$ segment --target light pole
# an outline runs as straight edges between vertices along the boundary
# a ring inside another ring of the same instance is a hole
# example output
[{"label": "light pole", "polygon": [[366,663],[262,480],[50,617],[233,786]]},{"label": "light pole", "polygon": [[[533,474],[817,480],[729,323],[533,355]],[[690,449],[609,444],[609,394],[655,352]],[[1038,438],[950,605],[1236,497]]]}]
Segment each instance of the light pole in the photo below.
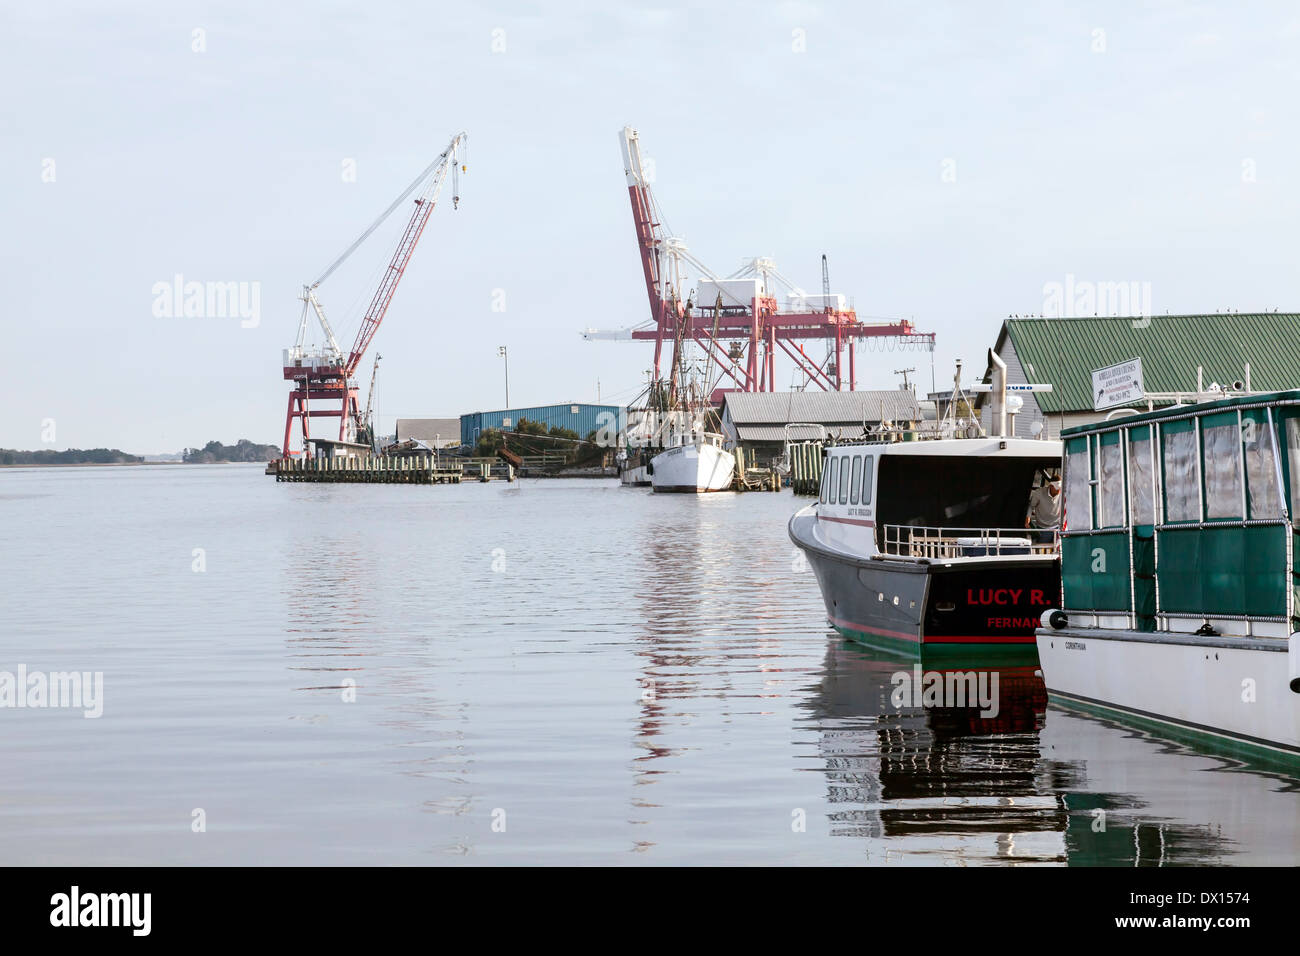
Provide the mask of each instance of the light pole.
[{"label": "light pole", "polygon": [[507,347],[503,345],[498,347],[498,355],[503,358],[504,362],[505,382],[505,406],[508,410],[510,406],[509,397],[508,360],[508,352]]}]

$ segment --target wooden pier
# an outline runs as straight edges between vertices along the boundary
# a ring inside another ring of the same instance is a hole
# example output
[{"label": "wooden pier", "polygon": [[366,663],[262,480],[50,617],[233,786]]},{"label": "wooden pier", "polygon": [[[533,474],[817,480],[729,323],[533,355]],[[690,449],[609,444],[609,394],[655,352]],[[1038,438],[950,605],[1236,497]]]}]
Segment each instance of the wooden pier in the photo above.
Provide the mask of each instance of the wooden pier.
[{"label": "wooden pier", "polygon": [[736,448],[733,453],[736,460],[732,489],[739,492],[750,491],[766,491],[779,492],[782,486],[780,473],[776,469],[756,467],[746,454],[743,448]]},{"label": "wooden pier", "polygon": [[491,471],[485,463],[466,473],[466,466],[460,463],[452,464],[431,456],[387,456],[337,457],[279,459],[268,464],[267,473],[273,474],[278,482],[324,482],[436,484],[459,483],[467,477],[471,480],[488,480]]}]

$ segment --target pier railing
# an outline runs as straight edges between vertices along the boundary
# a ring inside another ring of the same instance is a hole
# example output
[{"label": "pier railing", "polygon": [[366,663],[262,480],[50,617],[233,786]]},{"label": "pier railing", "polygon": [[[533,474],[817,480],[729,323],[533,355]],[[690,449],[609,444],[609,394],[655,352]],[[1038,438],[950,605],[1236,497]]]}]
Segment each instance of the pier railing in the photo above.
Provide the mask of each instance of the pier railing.
[{"label": "pier railing", "polygon": [[882,552],[895,556],[937,559],[972,557],[1056,554],[1058,546],[1058,532],[1049,529],[942,527],[900,525],[883,525]]}]

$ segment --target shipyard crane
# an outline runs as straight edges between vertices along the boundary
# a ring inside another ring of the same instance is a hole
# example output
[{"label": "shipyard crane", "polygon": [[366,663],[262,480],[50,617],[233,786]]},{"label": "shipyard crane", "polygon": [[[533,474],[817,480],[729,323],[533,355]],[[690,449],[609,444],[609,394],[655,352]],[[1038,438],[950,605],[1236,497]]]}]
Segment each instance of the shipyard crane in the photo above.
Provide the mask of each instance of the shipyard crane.
[{"label": "shipyard crane", "polygon": [[[838,357],[846,342],[849,353],[848,389],[854,389],[854,345],[861,339],[890,338],[899,346],[933,349],[934,334],[918,332],[906,318],[878,325],[861,322],[842,295],[831,296],[824,267],[823,296],[809,296],[778,272],[771,258],[750,259],[736,272],[721,278],[690,252],[682,239],[668,234],[642,159],[638,132],[627,126],[620,133],[623,162],[651,315],[649,323],[613,332],[589,329],[582,333],[586,340],[654,341],[654,378],[659,381],[664,342],[673,343],[672,369],[680,367],[680,349],[692,342],[702,349],[711,364],[743,391],[770,391],[775,389],[775,360],[778,346],[810,380],[824,390],[844,389]],[[805,352],[802,341],[813,339],[833,340],[835,352],[821,363]],[[775,296],[782,285],[787,291],[787,306],[782,310]],[[686,270],[689,265],[700,276],[692,293]]]},{"label": "shipyard crane", "polygon": [[[376,353],[372,367],[372,373],[368,390],[366,407],[363,416],[365,443],[374,448],[376,441],[376,434],[373,421],[373,407],[378,364],[382,359],[382,354]],[[361,436],[359,430],[358,434],[359,440]]]},{"label": "shipyard crane", "polygon": [[[439,197],[449,171],[453,181],[453,208],[459,204],[459,174],[467,169],[460,160],[467,137],[463,131],[453,137],[447,147],[315,281],[303,287],[301,298],[303,304],[295,345],[283,352],[283,376],[294,384],[289,395],[282,455],[288,459],[294,422],[301,422],[302,451],[305,455],[310,439],[310,419],[316,417],[339,417],[338,442],[355,441],[366,423],[359,408],[358,391],[354,376],[391,303],[394,294]],[[418,192],[413,212],[363,316],[350,351],[343,353],[316,291],[407,199]],[[308,348],[305,344],[310,315],[315,315],[324,338],[324,346]],[[317,402],[325,403],[323,408],[310,407]]]}]

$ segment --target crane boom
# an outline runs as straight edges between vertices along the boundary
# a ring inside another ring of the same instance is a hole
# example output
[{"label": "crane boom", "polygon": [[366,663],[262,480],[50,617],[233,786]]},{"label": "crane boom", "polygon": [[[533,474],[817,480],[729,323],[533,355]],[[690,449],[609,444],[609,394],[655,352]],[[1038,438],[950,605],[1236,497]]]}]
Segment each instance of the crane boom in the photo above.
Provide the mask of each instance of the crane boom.
[{"label": "crane boom", "polygon": [[354,374],[380,325],[438,198],[449,168],[456,166],[458,150],[465,137],[464,132],[455,136],[441,156],[425,191],[416,201],[416,207],[362,321],[345,366],[345,373],[349,378]]},{"label": "crane boom", "polygon": [[[458,183],[466,134],[462,132],[453,137],[447,147],[395,201],[312,284],[303,287],[303,309],[294,346],[283,351],[283,378],[294,383],[288,398],[282,455],[291,458],[291,437],[295,422],[301,422],[302,454],[310,454],[310,419],[322,416],[339,418],[338,443],[353,442],[359,435],[367,435],[367,443],[373,442],[373,430],[369,421],[373,406],[375,372],[372,368],[371,389],[363,415],[354,376],[385,315],[450,172],[453,180],[453,203],[459,206]],[[345,354],[337,341],[316,290],[333,273],[418,189],[414,210],[363,317],[350,351]],[[325,348],[305,347],[308,316],[314,312],[326,340]]]}]

